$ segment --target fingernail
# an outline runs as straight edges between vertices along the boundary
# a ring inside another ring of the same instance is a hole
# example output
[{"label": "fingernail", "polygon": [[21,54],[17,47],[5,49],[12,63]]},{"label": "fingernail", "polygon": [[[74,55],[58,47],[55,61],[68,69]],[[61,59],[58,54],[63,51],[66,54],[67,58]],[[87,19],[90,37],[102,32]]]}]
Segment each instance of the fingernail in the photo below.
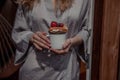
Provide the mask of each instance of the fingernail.
[{"label": "fingernail", "polygon": [[48,41],[49,44],[52,44],[50,43],[52,42]]},{"label": "fingernail", "polygon": [[51,48],[51,45],[48,47]]},{"label": "fingernail", "polygon": [[46,35],[46,32],[42,32],[42,34]]}]

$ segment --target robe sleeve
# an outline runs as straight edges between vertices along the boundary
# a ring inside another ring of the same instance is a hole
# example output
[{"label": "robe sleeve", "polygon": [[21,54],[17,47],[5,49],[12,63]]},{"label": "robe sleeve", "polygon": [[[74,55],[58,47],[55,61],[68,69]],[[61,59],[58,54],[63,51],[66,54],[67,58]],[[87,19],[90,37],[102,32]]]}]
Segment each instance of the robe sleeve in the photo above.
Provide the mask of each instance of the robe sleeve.
[{"label": "robe sleeve", "polygon": [[26,55],[27,57],[27,52],[29,48],[29,43],[30,45],[29,41],[30,37],[34,34],[33,33],[30,29],[30,27],[29,27],[24,13],[23,10],[22,6],[18,6],[18,8],[16,14],[14,25],[14,27],[12,31],[12,37],[14,41],[16,44],[16,49],[15,62],[14,60],[15,65],[19,64],[25,61]]},{"label": "robe sleeve", "polygon": [[79,47],[77,51],[78,51],[78,57],[79,57],[85,62],[88,58],[88,53],[87,55],[88,51],[87,53],[88,49],[88,45],[89,39],[91,36],[91,25],[90,27],[89,22],[90,18],[89,20],[90,12],[89,14],[90,10],[90,0],[84,0],[86,1],[84,6],[83,6],[81,14],[82,18],[83,19],[79,21],[82,21],[81,28],[78,34],[77,35],[77,36],[82,38],[83,42],[83,44]]}]

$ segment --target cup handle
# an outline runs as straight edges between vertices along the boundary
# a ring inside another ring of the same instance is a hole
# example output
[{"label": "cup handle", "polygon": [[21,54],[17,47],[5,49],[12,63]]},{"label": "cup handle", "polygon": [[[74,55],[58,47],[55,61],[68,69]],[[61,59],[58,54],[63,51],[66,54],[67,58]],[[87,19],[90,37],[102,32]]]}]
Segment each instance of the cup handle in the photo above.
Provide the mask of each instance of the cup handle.
[{"label": "cup handle", "polygon": [[50,39],[50,35],[49,34],[45,35],[48,36],[46,37]]},{"label": "cup handle", "polygon": [[48,39],[50,39],[50,35],[48,34],[46,35]]}]

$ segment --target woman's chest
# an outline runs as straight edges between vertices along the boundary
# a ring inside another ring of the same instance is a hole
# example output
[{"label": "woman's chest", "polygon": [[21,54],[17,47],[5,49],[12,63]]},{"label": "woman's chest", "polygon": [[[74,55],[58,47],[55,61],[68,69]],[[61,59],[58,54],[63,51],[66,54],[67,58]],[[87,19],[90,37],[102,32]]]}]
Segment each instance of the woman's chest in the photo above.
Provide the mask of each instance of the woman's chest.
[{"label": "woman's chest", "polygon": [[53,0],[41,0],[41,2],[35,5],[32,12],[32,16],[34,20],[38,20],[39,21],[40,20],[41,22],[41,19],[49,20],[47,19],[61,21],[62,19],[62,21],[68,18],[68,19],[72,19],[77,20],[79,17],[83,4],[83,0],[75,0],[72,4],[71,8],[70,8],[63,12],[63,14],[59,9],[56,13],[55,11],[52,3],[51,1]]},{"label": "woman's chest", "polygon": [[[41,30],[43,30],[46,28],[47,29],[50,25],[51,22],[54,21],[66,24],[67,25],[72,22],[77,22],[77,20],[79,20],[82,9],[83,4],[83,0],[75,0],[71,7],[71,8],[68,9],[62,13],[62,12],[58,10],[56,13],[53,7],[53,5],[50,1],[52,0],[41,0],[41,3],[36,4],[33,9],[31,13],[30,20],[31,18],[32,24],[33,24],[37,27],[41,28]],[[42,29],[43,25],[45,27]]]}]

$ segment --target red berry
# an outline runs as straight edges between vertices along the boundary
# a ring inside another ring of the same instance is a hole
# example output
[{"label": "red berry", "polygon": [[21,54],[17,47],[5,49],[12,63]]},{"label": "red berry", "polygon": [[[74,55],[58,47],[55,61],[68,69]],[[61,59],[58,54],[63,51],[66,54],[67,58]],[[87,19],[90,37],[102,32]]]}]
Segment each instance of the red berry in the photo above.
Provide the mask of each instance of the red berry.
[{"label": "red berry", "polygon": [[58,24],[56,23],[58,22],[52,21],[51,23],[51,27],[57,27]]},{"label": "red berry", "polygon": [[65,25],[63,23],[59,23],[59,27],[63,27]]}]

